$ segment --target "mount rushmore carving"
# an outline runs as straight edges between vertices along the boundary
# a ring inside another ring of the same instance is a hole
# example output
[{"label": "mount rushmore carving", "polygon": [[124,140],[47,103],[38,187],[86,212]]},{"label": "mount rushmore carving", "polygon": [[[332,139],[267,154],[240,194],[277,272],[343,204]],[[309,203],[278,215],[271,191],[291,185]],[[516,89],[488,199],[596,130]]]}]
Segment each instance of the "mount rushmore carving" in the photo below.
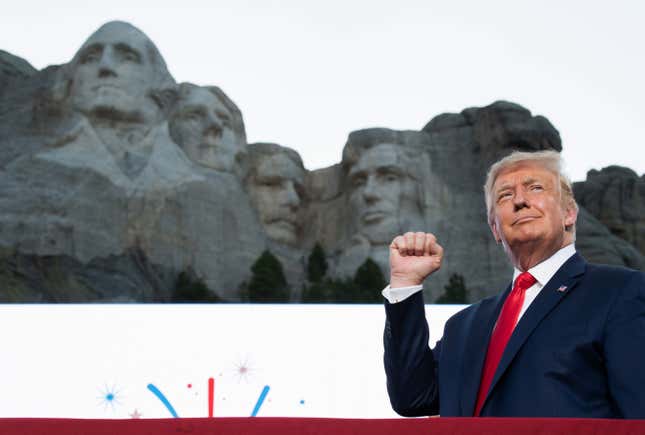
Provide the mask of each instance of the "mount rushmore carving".
[{"label": "mount rushmore carving", "polygon": [[[437,298],[453,273],[463,275],[472,300],[494,293],[508,278],[510,270],[487,228],[481,185],[489,163],[512,150],[562,149],[559,134],[546,118],[533,115],[519,105],[505,102],[437,116],[417,132],[375,128],[351,132],[338,165],[314,171],[307,170],[296,150],[272,143],[247,144],[242,112],[219,87],[174,82],[156,45],[141,31],[125,22],[108,22],[89,37],[69,63],[36,71],[25,61],[0,50],[0,301],[167,301],[179,274],[188,271],[221,300],[239,301],[254,261],[268,250],[281,261],[291,292],[289,299],[298,302],[306,277],[307,258],[317,243],[326,251],[330,278],[351,277],[369,257],[387,274],[388,245],[393,236],[406,230],[427,229],[441,235],[446,252],[445,265],[427,289],[429,300]],[[645,202],[645,178],[619,172],[618,188],[607,171],[575,186],[582,199],[576,246],[588,259],[643,269],[643,212],[634,217],[620,208],[623,200],[642,212]],[[629,190],[619,199],[595,192],[609,189]]]}]

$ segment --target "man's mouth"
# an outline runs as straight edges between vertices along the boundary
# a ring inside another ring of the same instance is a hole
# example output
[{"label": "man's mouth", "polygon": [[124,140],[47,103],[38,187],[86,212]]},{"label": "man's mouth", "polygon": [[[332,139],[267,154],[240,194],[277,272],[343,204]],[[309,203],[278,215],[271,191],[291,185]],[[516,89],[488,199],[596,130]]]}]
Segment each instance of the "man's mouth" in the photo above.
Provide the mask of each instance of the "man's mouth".
[{"label": "man's mouth", "polygon": [[269,223],[271,225],[277,226],[294,229],[296,228],[296,219],[291,217],[284,217],[280,218],[275,218],[270,220]]},{"label": "man's mouth", "polygon": [[386,212],[378,210],[374,210],[376,211],[368,211],[364,213],[363,212],[362,218],[363,222],[369,224],[378,222],[382,220],[388,216]]},{"label": "man's mouth", "polygon": [[538,218],[537,216],[525,216],[517,219],[512,223],[513,226],[529,222],[534,220]]},{"label": "man's mouth", "polygon": [[122,92],[122,88],[121,87],[116,85],[117,84],[105,83],[101,83],[103,84],[99,84],[92,87],[92,90],[96,91],[107,90],[116,90]]}]

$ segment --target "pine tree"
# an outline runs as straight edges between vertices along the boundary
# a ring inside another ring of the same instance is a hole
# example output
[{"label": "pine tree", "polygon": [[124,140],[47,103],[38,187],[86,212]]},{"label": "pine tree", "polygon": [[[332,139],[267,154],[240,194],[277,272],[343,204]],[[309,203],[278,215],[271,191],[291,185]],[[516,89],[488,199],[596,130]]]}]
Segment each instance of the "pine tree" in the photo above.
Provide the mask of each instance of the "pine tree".
[{"label": "pine tree", "polygon": [[468,304],[468,293],[463,276],[456,274],[452,274],[449,279],[449,283],[444,288],[444,293],[437,299],[435,303],[440,304]]},{"label": "pine tree", "polygon": [[290,293],[281,263],[276,257],[266,249],[251,267],[252,276],[247,288],[248,302],[288,302]]},{"label": "pine tree", "polygon": [[353,280],[353,301],[364,303],[381,302],[382,299],[381,292],[386,285],[386,281],[378,264],[371,259],[369,257],[357,270]]},{"label": "pine tree", "polygon": [[209,290],[203,280],[194,277],[194,273],[183,271],[178,275],[171,298],[171,302],[180,303],[207,302],[218,302],[219,298]]},{"label": "pine tree", "polygon": [[328,269],[328,264],[326,259],[326,255],[322,246],[317,242],[308,258],[307,269],[307,278],[310,283],[320,283],[324,278]]},{"label": "pine tree", "polygon": [[322,282],[315,282],[304,286],[302,294],[302,302],[311,303],[319,303],[332,302],[334,297],[331,294],[331,289],[329,280],[325,280]]}]

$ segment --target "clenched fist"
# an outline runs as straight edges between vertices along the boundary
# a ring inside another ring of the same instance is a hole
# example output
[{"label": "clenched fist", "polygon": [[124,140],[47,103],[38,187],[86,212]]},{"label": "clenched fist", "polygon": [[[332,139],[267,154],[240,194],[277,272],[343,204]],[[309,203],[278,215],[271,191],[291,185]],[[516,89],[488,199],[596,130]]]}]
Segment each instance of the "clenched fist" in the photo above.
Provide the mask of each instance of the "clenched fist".
[{"label": "clenched fist", "polygon": [[390,287],[395,288],[416,285],[421,285],[426,278],[440,268],[443,255],[443,248],[438,244],[435,236],[431,233],[417,232],[410,232],[395,237],[390,245]]}]

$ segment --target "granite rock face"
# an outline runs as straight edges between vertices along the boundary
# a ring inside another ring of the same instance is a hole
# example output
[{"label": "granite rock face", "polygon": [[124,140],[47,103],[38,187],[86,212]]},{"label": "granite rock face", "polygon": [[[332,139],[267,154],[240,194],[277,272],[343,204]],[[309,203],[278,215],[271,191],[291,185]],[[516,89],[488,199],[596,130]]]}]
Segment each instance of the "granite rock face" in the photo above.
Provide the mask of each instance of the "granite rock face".
[{"label": "granite rock face", "polygon": [[[168,122],[186,114],[186,99],[168,72],[158,49],[141,31],[126,23],[112,22],[103,26],[86,41],[70,63],[49,68],[14,81],[15,85],[6,90],[0,105],[0,211],[0,245],[27,257],[65,258],[60,264],[76,267],[74,261],[87,266],[101,259],[128,258],[133,250],[150,264],[152,272],[135,281],[148,283],[129,296],[133,300],[149,300],[152,294],[144,289],[156,289],[163,293],[168,287],[158,285],[154,270],[178,272],[191,269],[222,299],[237,300],[239,284],[248,276],[248,267],[265,248],[267,240],[240,180],[231,167],[212,168],[193,160],[171,136]],[[227,102],[217,114],[225,119],[220,130],[208,124],[208,143],[217,147],[222,136],[234,138],[237,151],[245,137],[241,113],[223,93],[206,89],[209,94]],[[114,295],[94,291],[77,293],[79,300],[114,300]],[[126,262],[116,262],[115,268],[127,272]],[[237,161],[237,154],[233,152],[229,161]],[[194,107],[201,101],[187,99]]]},{"label": "granite rock face", "polygon": [[0,95],[2,95],[3,90],[14,82],[33,76],[38,71],[25,60],[0,49]]},{"label": "granite rock face", "polygon": [[[500,101],[489,106],[436,116],[418,132],[373,128],[350,133],[339,164],[308,172],[296,150],[272,143],[247,144],[242,112],[219,87],[175,83],[158,48],[142,31],[124,22],[109,22],[92,34],[69,63],[36,71],[25,61],[0,51],[0,302],[169,301],[178,274],[188,271],[220,299],[238,302],[250,277],[250,266],[268,248],[281,262],[292,290],[290,299],[298,302],[305,278],[306,260],[316,242],[322,244],[328,256],[330,278],[349,279],[369,257],[388,275],[388,245],[395,235],[412,230],[435,232],[445,250],[444,266],[428,283],[427,301],[436,299],[453,273],[463,275],[472,301],[496,293],[506,286],[512,268],[488,229],[482,186],[489,165],[514,150],[562,150],[559,134],[548,120],[516,104]],[[581,205],[576,246],[590,260],[643,269],[643,178],[628,172],[604,169],[575,187]]]},{"label": "granite rock face", "polygon": [[151,264],[143,253],[135,249],[130,249],[120,255],[93,259],[87,263],[83,263],[76,259],[67,255],[43,256],[32,254],[24,254],[6,249],[0,249],[0,281],[5,289],[0,294],[0,303],[23,302],[50,302],[71,303],[85,301],[95,301],[124,303],[133,302],[166,302],[171,300],[176,279],[176,273],[170,269]]},{"label": "granite rock face", "polygon": [[597,263],[625,266],[639,270],[645,270],[645,257],[631,244],[611,233],[608,228],[599,221],[583,207],[580,207],[577,223],[577,231],[576,246],[579,252],[588,260]]},{"label": "granite rock face", "polygon": [[611,166],[599,170],[588,171],[586,181],[574,183],[574,192],[578,203],[586,208],[594,217],[608,228],[613,234],[635,246],[645,256],[645,175],[640,177],[630,169],[618,166]]}]

